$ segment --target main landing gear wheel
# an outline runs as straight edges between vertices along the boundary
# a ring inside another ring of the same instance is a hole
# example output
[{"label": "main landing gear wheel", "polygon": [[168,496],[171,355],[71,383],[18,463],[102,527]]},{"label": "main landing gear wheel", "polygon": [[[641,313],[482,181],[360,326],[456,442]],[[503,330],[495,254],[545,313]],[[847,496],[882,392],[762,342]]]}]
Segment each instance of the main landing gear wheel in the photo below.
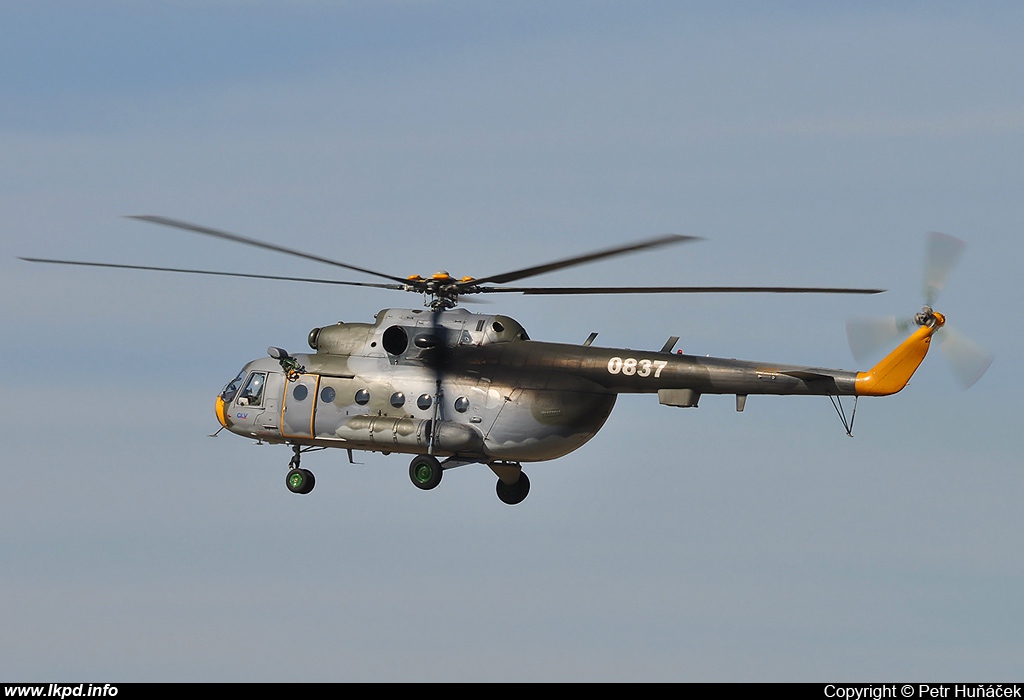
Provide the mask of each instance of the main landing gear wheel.
[{"label": "main landing gear wheel", "polygon": [[442,477],[443,470],[439,461],[431,455],[418,455],[411,461],[409,471],[410,479],[415,486],[423,490],[429,490],[438,486]]},{"label": "main landing gear wheel", "polygon": [[291,492],[301,494],[307,494],[311,492],[315,485],[315,478],[312,472],[303,468],[291,468],[286,476],[286,483],[287,487]]},{"label": "main landing gear wheel", "polygon": [[525,473],[520,473],[518,481],[513,484],[507,484],[500,479],[497,481],[496,492],[499,499],[503,502],[509,505],[515,505],[520,503],[527,497],[530,487],[529,479]]}]

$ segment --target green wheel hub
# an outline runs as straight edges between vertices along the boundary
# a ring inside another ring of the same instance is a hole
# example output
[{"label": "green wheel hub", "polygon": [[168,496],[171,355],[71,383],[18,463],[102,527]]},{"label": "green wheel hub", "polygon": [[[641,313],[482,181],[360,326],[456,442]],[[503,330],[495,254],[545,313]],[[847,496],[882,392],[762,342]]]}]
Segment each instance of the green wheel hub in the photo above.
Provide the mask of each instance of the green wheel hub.
[{"label": "green wheel hub", "polygon": [[421,461],[416,467],[415,472],[415,479],[421,483],[426,483],[430,481],[433,474],[433,470],[430,464]]},{"label": "green wheel hub", "polygon": [[440,483],[443,471],[440,463],[437,459],[430,455],[421,455],[414,458],[410,464],[409,473],[410,479],[416,487],[426,491],[435,488]]}]

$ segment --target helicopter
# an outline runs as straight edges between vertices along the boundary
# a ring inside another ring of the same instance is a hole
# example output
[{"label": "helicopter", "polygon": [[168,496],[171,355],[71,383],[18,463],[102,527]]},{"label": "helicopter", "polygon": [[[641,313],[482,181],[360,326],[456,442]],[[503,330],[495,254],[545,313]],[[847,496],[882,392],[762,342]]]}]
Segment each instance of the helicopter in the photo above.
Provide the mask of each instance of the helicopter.
[{"label": "helicopter", "polygon": [[[311,352],[295,353],[272,345],[264,356],[248,362],[214,399],[219,428],[263,444],[285,444],[292,450],[284,482],[291,493],[309,494],[315,486],[314,473],[301,465],[303,454],[333,448],[346,449],[351,463],[355,451],[410,454],[409,480],[422,491],[438,487],[446,470],[470,464],[487,465],[497,477],[496,494],[503,503],[516,506],[526,498],[531,486],[522,464],[554,460],[581,448],[603,427],[620,393],[655,394],[661,406],[695,408],[703,394],[735,395],[735,410],[743,412],[748,395],[828,396],[851,436],[858,397],[892,395],[904,388],[927,354],[933,338],[946,324],[945,316],[931,308],[964,244],[947,234],[931,234],[925,306],[909,320],[884,319],[852,321],[847,328],[856,355],[910,333],[866,372],[687,355],[674,349],[679,337],[670,336],[658,351],[644,351],[594,346],[595,332],[579,345],[532,340],[521,323],[505,315],[472,313],[457,304],[465,296],[511,292],[530,295],[740,293],[827,294],[878,294],[885,290],[829,287],[696,287],[666,286],[520,287],[507,284],[564,268],[702,239],[671,234],[480,278],[451,276],[448,272],[400,277],[224,231],[161,216],[143,215],[129,218],[313,261],[386,281],[368,282],[24,257],[27,262],[359,286],[418,293],[423,296],[423,309],[390,308],[379,311],[371,322],[339,322],[313,328],[306,339]],[[991,356],[968,340],[956,336],[949,344],[965,386],[977,380],[991,364]],[[853,411],[848,418],[840,397],[853,397]]]}]

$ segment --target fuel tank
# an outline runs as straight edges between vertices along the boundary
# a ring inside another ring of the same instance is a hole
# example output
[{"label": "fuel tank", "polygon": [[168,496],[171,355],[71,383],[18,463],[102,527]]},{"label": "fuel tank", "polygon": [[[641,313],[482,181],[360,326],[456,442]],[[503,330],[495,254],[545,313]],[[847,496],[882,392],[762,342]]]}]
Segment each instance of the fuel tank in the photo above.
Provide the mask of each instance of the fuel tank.
[{"label": "fuel tank", "polygon": [[[372,415],[356,415],[335,431],[337,436],[349,442],[367,444],[370,449],[391,450],[402,452],[425,452],[430,448],[432,420]],[[458,454],[466,456],[483,456],[483,437],[473,426],[446,421],[440,421],[434,439],[434,452],[441,454]]]}]

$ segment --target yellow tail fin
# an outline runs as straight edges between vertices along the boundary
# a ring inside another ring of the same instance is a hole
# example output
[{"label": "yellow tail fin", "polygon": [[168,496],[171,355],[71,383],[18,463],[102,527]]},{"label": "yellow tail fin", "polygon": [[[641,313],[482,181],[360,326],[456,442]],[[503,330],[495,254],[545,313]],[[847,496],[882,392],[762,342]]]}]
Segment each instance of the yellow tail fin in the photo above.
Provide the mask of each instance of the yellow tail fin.
[{"label": "yellow tail fin", "polygon": [[858,373],[855,386],[855,393],[860,396],[881,396],[895,394],[904,388],[927,354],[932,335],[945,324],[945,317],[933,311],[934,323],[921,326],[909,337],[870,370]]}]

